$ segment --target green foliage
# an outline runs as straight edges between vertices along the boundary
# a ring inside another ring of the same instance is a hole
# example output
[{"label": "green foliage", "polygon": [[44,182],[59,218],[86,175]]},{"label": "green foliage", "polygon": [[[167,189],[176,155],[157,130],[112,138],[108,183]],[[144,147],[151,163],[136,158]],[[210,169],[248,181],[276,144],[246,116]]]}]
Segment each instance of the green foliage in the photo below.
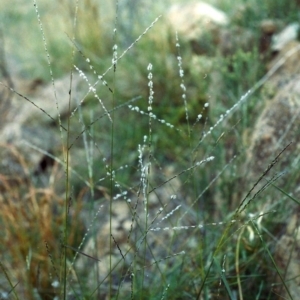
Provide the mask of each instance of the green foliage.
[{"label": "green foliage", "polygon": [[[243,299],[266,299],[272,290],[270,274],[281,274],[272,255],[272,234],[276,235],[278,224],[273,224],[273,215],[268,211],[261,226],[261,217],[238,208],[241,200],[248,191],[242,181],[247,132],[252,129],[259,109],[260,90],[255,86],[266,71],[261,59],[256,31],[252,50],[238,49],[226,57],[214,50],[213,37],[207,36],[204,43],[209,55],[195,56],[189,43],[181,42],[179,52],[174,36],[160,22],[145,30],[131,24],[130,33],[121,30],[128,28],[122,18],[131,12],[124,9],[115,20],[109,13],[109,6],[100,8],[95,1],[86,0],[74,7],[66,0],[55,6],[42,1],[39,12],[44,28],[45,41],[31,32],[23,43],[34,52],[25,55],[30,64],[21,68],[21,73],[50,81],[71,70],[81,70],[87,78],[87,95],[82,105],[78,105],[73,115],[62,116],[67,132],[61,132],[62,150],[54,155],[61,163],[50,175],[52,184],[43,189],[36,185],[33,176],[24,179],[17,177],[18,193],[8,177],[3,175],[3,194],[0,199],[3,206],[0,221],[7,234],[0,249],[5,256],[1,261],[1,269],[13,295],[30,299],[61,297],[68,300],[68,292],[80,299],[196,299],[208,298],[234,299],[234,294],[243,295]],[[291,12],[288,17],[282,16],[283,8],[282,0],[258,2],[254,0],[250,3],[239,2],[244,7],[235,25],[244,26],[254,31],[258,21],[268,17],[275,18],[294,19],[295,1],[284,5]],[[266,189],[265,193],[274,198],[274,207],[284,212],[286,192],[276,187],[276,194]],[[118,201],[127,202],[129,214],[114,231]],[[41,28],[27,16],[21,20],[40,34]],[[87,262],[84,268],[73,266],[74,253]],[[27,168],[23,154],[10,149],[27,173]],[[23,16],[19,11],[9,11],[11,25]],[[251,101],[240,102],[241,97],[252,88]],[[112,64],[114,42],[118,45],[116,66]],[[96,235],[108,224],[107,240]],[[81,247],[91,244],[91,254],[77,248],[82,241]],[[126,248],[122,248],[124,241],[117,234],[125,229]],[[223,119],[225,114],[238,103],[235,113]],[[63,195],[57,193],[64,180],[62,173],[66,175]],[[20,37],[14,24],[8,33]],[[49,79],[48,58],[55,77]],[[255,210],[256,203],[252,194],[249,206]],[[13,54],[21,60],[22,54],[18,49]],[[287,183],[287,189],[297,183],[292,180]],[[152,83],[154,92],[153,103],[150,97]],[[233,8],[225,0],[222,7]],[[60,279],[60,287],[55,287],[54,281]],[[152,75],[146,66],[153,64]],[[52,14],[58,7],[62,14]],[[14,288],[15,281],[23,289]],[[178,68],[178,56],[183,62]],[[104,74],[105,83],[98,78]],[[108,252],[110,261],[105,261]],[[128,219],[131,225],[126,228]]]}]

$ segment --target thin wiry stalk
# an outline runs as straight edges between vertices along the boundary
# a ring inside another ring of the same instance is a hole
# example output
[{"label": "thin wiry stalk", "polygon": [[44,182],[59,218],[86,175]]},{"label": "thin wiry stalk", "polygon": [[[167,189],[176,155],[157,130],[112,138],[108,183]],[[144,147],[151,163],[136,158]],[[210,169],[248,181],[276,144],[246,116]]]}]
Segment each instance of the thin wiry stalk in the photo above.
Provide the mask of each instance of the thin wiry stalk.
[{"label": "thin wiry stalk", "polygon": [[181,82],[180,86],[182,90],[182,96],[184,104],[185,111],[186,117],[186,121],[188,128],[188,133],[189,143],[191,143],[191,132],[189,118],[188,107],[186,93],[186,87],[184,81],[184,71],[182,67],[182,59],[180,51],[180,45],[177,31],[176,34],[176,40],[177,56],[179,71],[179,77],[181,78]]},{"label": "thin wiry stalk", "polygon": [[128,105],[128,108],[132,111],[134,111],[141,114],[142,115],[148,116],[150,119],[150,116],[152,120],[155,120],[168,127],[169,128],[173,129],[179,132],[181,132],[181,129],[176,128],[173,124],[167,122],[163,119],[159,119],[155,114],[151,112],[151,113],[146,112],[142,110],[137,106]]},{"label": "thin wiry stalk", "polygon": [[[227,223],[227,224],[220,238],[214,251],[213,252],[210,264],[206,272],[201,284],[199,291],[197,295],[197,299],[200,299],[203,289],[210,272],[212,265],[215,260],[215,259],[220,252],[224,244],[232,234],[229,234],[229,232],[233,225],[236,221],[235,218],[239,216],[235,213],[231,219],[231,221]],[[248,222],[252,222],[253,224],[253,220],[258,218],[268,213],[269,212],[261,214],[260,215],[254,218],[249,220]],[[242,229],[246,226],[244,224],[242,227],[237,230]]]},{"label": "thin wiry stalk", "polygon": [[[148,150],[149,154],[148,157],[148,161],[144,166],[141,162],[142,179],[143,183],[142,183],[144,202],[144,214],[145,218],[144,222],[145,230],[146,231],[148,227],[148,219],[149,211],[148,213],[149,206],[148,208],[149,187],[150,173],[151,171],[152,151],[152,107],[154,91],[153,90],[153,84],[152,65],[150,62],[147,68],[148,72],[148,84],[149,88],[148,107],[149,120],[148,135]],[[144,265],[146,265],[147,240],[147,235],[145,235],[143,251],[144,253]],[[144,280],[145,274],[145,270],[143,267],[142,274],[141,293],[143,290]]]},{"label": "thin wiry stalk", "polygon": [[[210,182],[204,189],[196,198],[190,206],[190,209],[192,209],[199,200],[204,194],[204,193],[208,191],[209,189],[218,179],[225,171],[229,165],[231,165],[234,160],[236,157],[235,155],[222,169]],[[188,210],[180,217],[179,221],[181,221],[187,214],[189,210]]]},{"label": "thin wiry stalk", "polygon": [[[68,117],[67,126],[66,157],[66,166],[65,170],[66,174],[65,195],[65,202],[64,233],[63,242],[66,246],[68,243],[68,232],[69,228],[68,219],[69,207],[71,199],[70,188],[70,173],[69,168],[70,152],[69,148],[70,142],[70,134],[71,112],[72,91],[73,77],[73,67],[71,68],[70,73],[69,97],[68,106]],[[63,265],[64,270],[63,272],[64,280],[63,285],[64,287],[63,296],[65,300],[67,297],[67,279],[68,275],[67,262],[67,247],[63,247],[64,255],[64,267]],[[72,40],[75,41],[75,35],[77,22],[78,4],[78,0],[77,0],[76,5],[73,23],[73,35]],[[71,66],[75,63],[74,62],[75,54],[75,47],[71,47]]]},{"label": "thin wiry stalk", "polygon": [[249,99],[251,95],[252,95],[258,90],[278,71],[280,67],[282,67],[289,57],[290,57],[300,51],[300,45],[299,45],[295,47],[294,47],[285,54],[259,81],[254,84],[252,88],[248,90],[245,94],[241,96],[239,100],[230,108],[223,114],[221,114],[219,118],[215,124],[206,132],[203,135],[199,143],[200,144],[202,143],[205,138],[209,135],[218,127],[222,124],[224,120],[228,118],[236,111],[238,107]]},{"label": "thin wiry stalk", "polygon": [[[88,131],[86,130],[87,128],[84,122],[81,103],[77,106],[78,110],[79,118],[79,122],[82,126],[83,130],[77,137],[73,143],[69,147],[70,150],[75,141],[81,136],[82,136],[86,157],[87,168],[88,170],[89,184],[88,186],[91,194],[90,199],[89,211],[90,217],[92,221],[86,233],[83,238],[81,243],[79,249],[82,247],[83,243],[86,238],[88,231],[93,231],[92,236],[94,240],[94,244],[93,253],[94,257],[97,257],[98,250],[97,235],[96,228],[92,226],[94,223],[96,217],[100,211],[99,209],[93,219],[93,212],[95,201],[95,183],[93,171],[93,142],[94,138],[93,133],[93,126],[91,125],[89,126],[90,130]],[[99,269],[98,264],[95,264],[94,273],[95,271],[95,276],[98,281],[99,275]],[[93,112],[91,110],[90,117],[90,124],[94,124],[93,116]],[[87,137],[87,131],[90,137],[90,142],[88,142]],[[74,257],[73,262],[74,263],[78,252]],[[74,110],[71,114],[70,119],[74,114]],[[98,298],[100,292],[98,289]],[[104,109],[106,111],[105,115],[109,113]]]},{"label": "thin wiry stalk", "polygon": [[[65,163],[57,157],[50,153],[38,147],[37,147],[30,143],[25,140],[23,140],[22,143],[23,144],[32,149],[52,159],[60,165],[65,167]],[[76,171],[70,166],[69,167],[69,172],[75,176],[80,180],[87,186],[90,187],[90,183],[84,178]]]},{"label": "thin wiry stalk", "polygon": [[134,102],[141,99],[143,97],[139,96],[137,97],[135,97],[128,101],[124,103],[117,106],[110,110],[108,110],[108,113],[105,113],[101,115],[97,118],[89,123],[88,125],[84,125],[84,127],[80,133],[76,137],[71,144],[70,143],[69,150],[70,150],[78,139],[90,128],[97,122],[104,117],[107,116],[113,112],[113,110],[116,110],[121,108],[127,105],[129,105]]},{"label": "thin wiry stalk", "polygon": [[18,300],[19,298],[16,292],[15,293],[15,288],[18,283],[14,286],[11,280],[9,275],[6,270],[6,269],[1,260],[0,261],[0,268],[5,276],[5,277],[7,280],[11,288],[11,290],[13,293],[15,298]]},{"label": "thin wiry stalk", "polygon": [[215,158],[212,156],[205,159],[203,160],[195,163],[193,166],[186,169],[173,176],[165,181],[159,185],[153,188],[149,191],[149,194],[155,191],[155,190],[169,182],[179,176],[205,163],[213,160]]},{"label": "thin wiry stalk", "polygon": [[[27,97],[18,92],[13,88],[8,86],[5,84],[1,82],[0,83],[0,84],[7,88],[12,92],[16,94],[30,103],[45,114],[46,115],[54,122],[56,122],[56,120],[43,109],[37,105]],[[67,130],[61,123],[60,125],[61,129],[63,129],[64,131],[68,131]]]},{"label": "thin wiry stalk", "polygon": [[[69,191],[69,150],[65,151],[63,139],[62,129],[62,125],[58,102],[56,91],[55,83],[52,69],[50,57],[44,32],[36,0],[33,0],[34,5],[43,41],[45,53],[47,58],[48,66],[52,83],[55,100],[58,116],[59,126],[61,138],[65,164],[66,181],[65,188],[66,189],[65,194],[65,203],[64,226],[64,230],[63,243],[67,245],[68,227],[68,213]],[[62,246],[63,256],[63,264],[62,277],[61,281],[63,282],[62,293],[63,299],[66,299],[66,295],[67,293],[66,289],[67,283],[67,267],[66,248]],[[72,85],[72,72],[71,70],[70,77],[69,104],[69,114],[70,112],[71,95]],[[70,148],[69,147],[69,137],[70,123],[68,118],[67,133],[67,139],[66,143],[67,145],[66,149]],[[74,49],[72,49],[72,61],[74,57]]]},{"label": "thin wiry stalk", "polygon": [[[98,79],[94,84],[90,86],[90,88],[89,92],[94,90],[100,81],[108,88],[111,93],[113,93],[113,90],[107,83],[104,79],[104,77],[109,71],[113,69],[115,73],[115,67],[119,60],[124,56],[125,56],[128,51],[132,49],[134,45],[140,41],[143,36],[147,34],[147,33],[154,25],[159,19],[162,16],[160,15],[147,27],[141,35],[139,35],[137,39],[118,57],[117,56],[115,60],[113,58],[113,61],[110,67],[101,75],[99,75],[91,64],[90,59],[85,56],[75,43],[75,41],[71,40],[71,41],[81,55],[85,58],[87,63],[89,64],[91,69],[92,69],[94,74],[97,75]],[[72,115],[76,112],[77,108],[73,111]],[[114,37],[115,39],[116,32],[115,30],[113,39]],[[116,9],[118,9],[117,7],[116,5]],[[117,22],[117,17],[116,20]]]},{"label": "thin wiry stalk", "polygon": [[206,281],[210,272],[210,270],[213,264],[214,260],[212,259],[210,264],[205,274],[204,278],[202,278],[202,282],[200,286],[199,290],[196,297],[197,300],[201,299],[201,296],[205,283],[206,285]]},{"label": "thin wiry stalk", "polygon": [[[136,263],[136,258],[140,249],[142,246],[145,238],[147,234],[148,234],[154,223],[162,212],[162,210],[159,210],[153,220],[152,220],[150,225],[147,231],[142,231],[143,235],[138,239],[137,244],[138,244],[136,249],[135,250],[134,257],[129,266],[125,275],[124,276],[124,280],[119,284],[121,285],[127,276],[128,276],[132,269],[132,265]],[[92,297],[96,292],[105,280],[111,276],[111,273],[109,273],[98,285],[96,289],[90,294],[90,297]],[[130,252],[132,249],[133,248],[129,248],[123,256],[116,265],[112,268],[111,272],[115,269],[120,262],[123,261],[123,257],[126,257]],[[175,255],[183,255],[184,253],[182,252],[177,254]],[[150,246],[148,246],[151,253],[154,258],[154,255],[152,254]],[[160,270],[157,264],[156,264],[161,274],[163,274]]]},{"label": "thin wiry stalk", "polygon": [[115,100],[116,94],[116,74],[118,58],[117,51],[117,33],[118,11],[118,0],[116,0],[116,11],[115,24],[113,34],[113,55],[112,59],[113,71],[112,96],[112,107],[113,111],[111,117],[111,145],[110,149],[111,153],[110,154],[111,158],[110,163],[110,189],[111,197],[109,211],[110,215],[109,222],[109,232],[110,236],[109,243],[110,243],[109,248],[110,253],[109,262],[109,274],[110,272],[109,281],[109,299],[112,295],[112,286],[113,282],[112,273],[112,253],[113,248],[112,231],[112,223],[113,201],[113,196],[114,174],[114,123],[115,119],[114,118],[115,106],[116,98]]},{"label": "thin wiry stalk", "polygon": [[271,182],[270,184],[275,188],[285,195],[286,196],[293,201],[298,205],[300,205],[300,201],[296,199],[280,188]]},{"label": "thin wiry stalk", "polygon": [[261,233],[260,232],[258,228],[254,222],[252,222],[252,224],[256,231],[260,239],[265,250],[270,258],[272,263],[275,268],[277,273],[281,280],[283,285],[291,300],[293,300],[293,298],[289,290],[289,289],[286,284],[284,279],[281,274],[279,268],[278,268],[276,263],[269,249],[268,248],[266,243],[263,238]]},{"label": "thin wiry stalk", "polygon": [[268,166],[261,176],[258,179],[253,186],[246,195],[241,202],[236,211],[236,214],[240,214],[249,204],[253,198],[252,198],[247,202],[246,202],[248,198],[251,193],[259,183],[269,172],[277,163],[279,159],[282,154],[292,143],[289,143],[284,149],[280,151],[280,152]]},{"label": "thin wiry stalk", "polygon": [[106,75],[112,68],[116,68],[113,66],[124,56],[125,56],[128,51],[132,49],[135,44],[139,42],[144,35],[146,35],[149,30],[157,23],[161,16],[160,14],[144,31],[143,33],[139,35],[137,39],[124,51],[118,58],[117,56],[117,60],[113,63],[112,64],[102,75],[102,77]]},{"label": "thin wiry stalk", "polygon": [[167,294],[168,290],[170,286],[170,284],[168,283],[164,290],[162,295],[161,300],[164,300]]},{"label": "thin wiry stalk", "polygon": [[[136,258],[138,254],[141,247],[142,247],[147,236],[154,223],[158,217],[162,212],[162,210],[159,210],[154,218],[151,222],[148,228],[147,228],[142,232],[143,234],[139,239],[137,242],[137,246],[134,253],[134,257],[130,264],[124,277],[124,280],[120,283],[122,284],[125,279],[129,274],[135,277],[135,275],[132,271],[132,267],[135,263],[136,265]],[[157,267],[161,274],[163,274],[162,273],[157,263],[156,265]],[[154,258],[154,256],[150,247],[149,248],[150,252]],[[128,252],[124,255],[124,257],[126,256]],[[179,254],[183,254],[185,253],[181,253]],[[134,281],[133,282],[132,284],[134,284]],[[134,280],[134,278],[132,279]]]},{"label": "thin wiry stalk", "polygon": [[[61,138],[63,150],[63,154],[66,155],[64,147],[63,139],[62,128],[64,128],[62,125],[60,112],[58,102],[53,72],[52,70],[52,66],[47,44],[46,39],[44,32],[42,23],[39,12],[38,7],[36,0],[33,0],[34,5],[37,18],[42,37],[44,48],[45,51],[51,78],[55,100],[56,110],[57,108],[59,126]],[[49,116],[47,113],[46,114]]]},{"label": "thin wiry stalk", "polygon": [[224,267],[225,263],[226,255],[224,255],[222,267],[222,270],[219,263],[216,259],[214,259],[215,265],[219,273],[221,278],[220,277],[220,282],[219,289],[220,289],[222,282],[223,282],[228,295],[232,300],[236,298],[233,297],[233,295],[228,282],[225,276],[225,269]]}]

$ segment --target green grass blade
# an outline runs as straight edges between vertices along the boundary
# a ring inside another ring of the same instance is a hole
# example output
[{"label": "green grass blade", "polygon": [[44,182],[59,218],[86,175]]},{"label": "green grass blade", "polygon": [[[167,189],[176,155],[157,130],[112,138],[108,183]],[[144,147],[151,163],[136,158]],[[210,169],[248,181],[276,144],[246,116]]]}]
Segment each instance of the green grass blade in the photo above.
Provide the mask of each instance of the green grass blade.
[{"label": "green grass blade", "polygon": [[293,298],[286,284],[284,279],[281,274],[279,268],[278,268],[276,263],[262,236],[259,230],[255,224],[251,221],[260,239],[265,250],[270,258],[273,265],[276,270],[277,273],[281,280],[283,285],[291,300],[293,300]]},{"label": "green grass blade", "polygon": [[11,290],[13,293],[16,299],[19,299],[15,291],[15,288],[18,283],[14,286],[11,281],[9,276],[3,264],[2,265],[2,261],[0,261],[0,268],[4,274],[11,288]]},{"label": "green grass blade", "polygon": [[229,297],[231,298],[229,299],[235,299],[232,294],[232,291],[231,290],[228,282],[225,275],[224,276],[224,272],[221,268],[219,264],[215,258],[214,259],[215,265],[221,278],[222,282],[223,282]]},{"label": "green grass blade", "polygon": [[282,189],[275,185],[276,184],[271,183],[271,185],[282,193],[297,204],[300,205],[300,201],[297,200]]}]

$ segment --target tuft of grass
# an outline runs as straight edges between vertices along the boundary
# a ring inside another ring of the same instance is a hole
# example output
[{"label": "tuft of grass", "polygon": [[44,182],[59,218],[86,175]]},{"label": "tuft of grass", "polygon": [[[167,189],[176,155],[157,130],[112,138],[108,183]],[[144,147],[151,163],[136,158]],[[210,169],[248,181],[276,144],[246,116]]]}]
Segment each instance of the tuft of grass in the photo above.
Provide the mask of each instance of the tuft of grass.
[{"label": "tuft of grass", "polygon": [[[28,139],[20,145],[0,144],[0,152],[4,163],[0,173],[1,204],[0,221],[4,233],[1,239],[1,272],[0,290],[2,298],[23,299],[237,299],[270,299],[273,295],[273,277],[279,276],[288,294],[292,298],[285,279],[275,261],[272,248],[277,239],[274,219],[286,217],[285,212],[275,215],[274,209],[285,205],[284,200],[289,197],[297,206],[300,202],[275,184],[278,176],[268,177],[285,149],[276,156],[250,189],[242,180],[248,133],[260,108],[258,103],[261,88],[281,64],[268,71],[262,67],[257,44],[252,51],[238,50],[227,58],[217,52],[214,58],[193,56],[190,48],[176,34],[166,31],[161,16],[156,14],[144,29],[131,27],[130,35],[123,29],[129,26],[124,20],[129,11],[119,2],[114,7],[116,17],[111,17],[111,7],[103,5],[102,10],[93,0],[86,0],[73,6],[64,1],[54,7],[61,10],[64,17],[51,34],[52,24],[61,16],[50,14],[54,8],[48,3],[33,0],[37,23],[33,27],[41,36],[37,44],[31,44],[44,54],[37,59],[44,67],[24,66],[22,73],[36,68],[34,76],[47,78],[53,90],[57,112],[57,120],[10,84],[10,79],[2,84],[20,101],[28,101],[53,123],[39,126],[46,131],[48,126],[54,126],[61,142],[60,151],[52,153],[35,145]],[[274,15],[281,5],[278,1],[261,4],[261,12],[257,13],[258,1],[253,8],[245,7],[244,16],[253,25],[267,14]],[[60,100],[57,96],[55,78],[66,71],[70,74],[68,92],[69,105],[64,115],[60,113]],[[43,174],[30,167],[30,153],[26,153],[24,145],[30,145],[30,151],[40,152],[53,160],[53,165]],[[85,97],[78,99],[73,84],[73,77],[77,72],[86,86]],[[266,208],[259,203],[271,197],[274,201]],[[66,28],[67,35],[61,35],[59,28]],[[12,16],[19,18],[19,6]],[[42,176],[45,180],[42,187],[38,183]],[[213,83],[214,95],[209,95]],[[32,18],[23,20],[32,24]]]}]

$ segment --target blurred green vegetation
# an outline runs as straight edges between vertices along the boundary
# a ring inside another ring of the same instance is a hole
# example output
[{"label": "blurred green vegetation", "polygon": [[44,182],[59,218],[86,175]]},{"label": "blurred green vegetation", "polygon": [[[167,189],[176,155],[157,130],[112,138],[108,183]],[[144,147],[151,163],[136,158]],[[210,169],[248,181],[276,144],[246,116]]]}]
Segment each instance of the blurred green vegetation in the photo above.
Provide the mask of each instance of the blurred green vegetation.
[{"label": "blurred green vegetation", "polygon": [[[149,117],[129,109],[125,103],[138,96],[137,100],[131,104],[146,113],[149,105],[148,64],[152,63],[154,98],[151,110],[158,118],[175,126],[171,128],[151,118],[151,151],[147,149],[146,154],[152,153],[154,169],[159,175],[151,178],[153,187],[167,179],[165,167],[171,165],[177,174],[209,156],[216,157],[207,168],[198,168],[184,172],[180,177],[183,183],[183,197],[189,202],[202,194],[195,206],[191,222],[212,222],[216,219],[229,221],[233,210],[232,203],[235,196],[245,192],[240,180],[245,171],[243,167],[248,136],[262,106],[260,90],[253,94],[250,101],[243,103],[235,114],[214,129],[210,135],[204,136],[218,121],[221,115],[233,106],[266,72],[266,65],[259,50],[259,22],[265,19],[279,19],[285,23],[299,19],[295,1],[267,0],[238,1],[233,7],[232,1],[214,1],[233,18],[232,28],[241,27],[250,30],[254,37],[251,49],[245,50],[239,48],[227,56],[215,50],[215,45],[207,39],[209,55],[195,56],[191,46],[179,37],[184,76],[184,84],[187,90],[187,107],[184,107],[177,59],[178,55],[174,33],[165,30],[163,17],[118,62],[115,74],[112,69],[104,76],[113,93],[100,82],[95,90],[108,110],[124,105],[114,111],[113,127],[107,116],[101,118],[85,131],[89,146],[97,154],[92,162],[93,179],[86,163],[76,164],[76,170],[82,177],[99,185],[99,179],[107,176],[107,166],[112,159],[115,170],[128,165],[125,171],[117,171],[115,180],[123,187],[136,191],[141,180],[138,162],[138,146],[143,144],[144,136],[150,136]],[[111,65],[114,42],[114,8],[104,5],[100,7],[96,1],[86,0],[79,3],[75,37],[75,58],[72,62],[74,4],[66,1],[43,1],[38,3],[55,79],[68,73],[74,64],[84,72],[93,84]],[[25,1],[5,6],[3,0],[0,13],[7,55],[13,66],[12,74],[33,80],[39,78],[50,83],[49,71],[40,30],[32,4]],[[165,281],[171,284],[167,299],[194,299],[199,290],[200,282],[205,276],[203,271],[211,257],[220,234],[214,229],[205,229],[203,236],[195,242],[195,252],[185,256],[187,262],[171,265],[165,275]],[[240,269],[247,275],[243,280],[247,281],[244,299],[253,299],[253,295],[260,295],[263,300],[270,289],[260,276],[269,270],[267,257],[260,259],[263,247],[255,241],[245,241],[241,242]],[[139,26],[146,23],[141,13],[134,14],[135,7],[122,7],[120,2],[117,24],[116,41],[118,48],[118,57],[146,29]],[[94,123],[104,112],[96,98],[90,93],[71,122],[74,128],[73,137],[80,135],[82,122],[86,125]],[[162,299],[162,283],[154,278],[146,289],[137,279],[136,286],[144,290],[142,296],[138,290],[139,299]],[[234,265],[234,246],[227,245],[227,261],[230,287],[237,289]],[[218,271],[214,270],[216,276],[209,277],[203,289],[207,297],[211,287],[214,296],[229,297],[226,293],[218,295],[219,283]],[[84,188],[78,179],[71,182],[75,194],[79,194]],[[161,12],[154,6],[146,20],[154,20]],[[84,141],[80,138],[75,142],[73,150],[84,147]],[[212,200],[217,198],[223,203],[220,211]],[[133,14],[137,23],[133,24],[127,17]],[[87,57],[91,62],[95,75],[86,61]],[[114,140],[112,154],[110,149],[112,136]],[[188,244],[189,233],[182,242]],[[202,119],[197,123],[198,114],[202,114]],[[186,108],[189,116],[189,125],[186,119]],[[209,102],[209,107],[205,109],[204,104]]]}]

